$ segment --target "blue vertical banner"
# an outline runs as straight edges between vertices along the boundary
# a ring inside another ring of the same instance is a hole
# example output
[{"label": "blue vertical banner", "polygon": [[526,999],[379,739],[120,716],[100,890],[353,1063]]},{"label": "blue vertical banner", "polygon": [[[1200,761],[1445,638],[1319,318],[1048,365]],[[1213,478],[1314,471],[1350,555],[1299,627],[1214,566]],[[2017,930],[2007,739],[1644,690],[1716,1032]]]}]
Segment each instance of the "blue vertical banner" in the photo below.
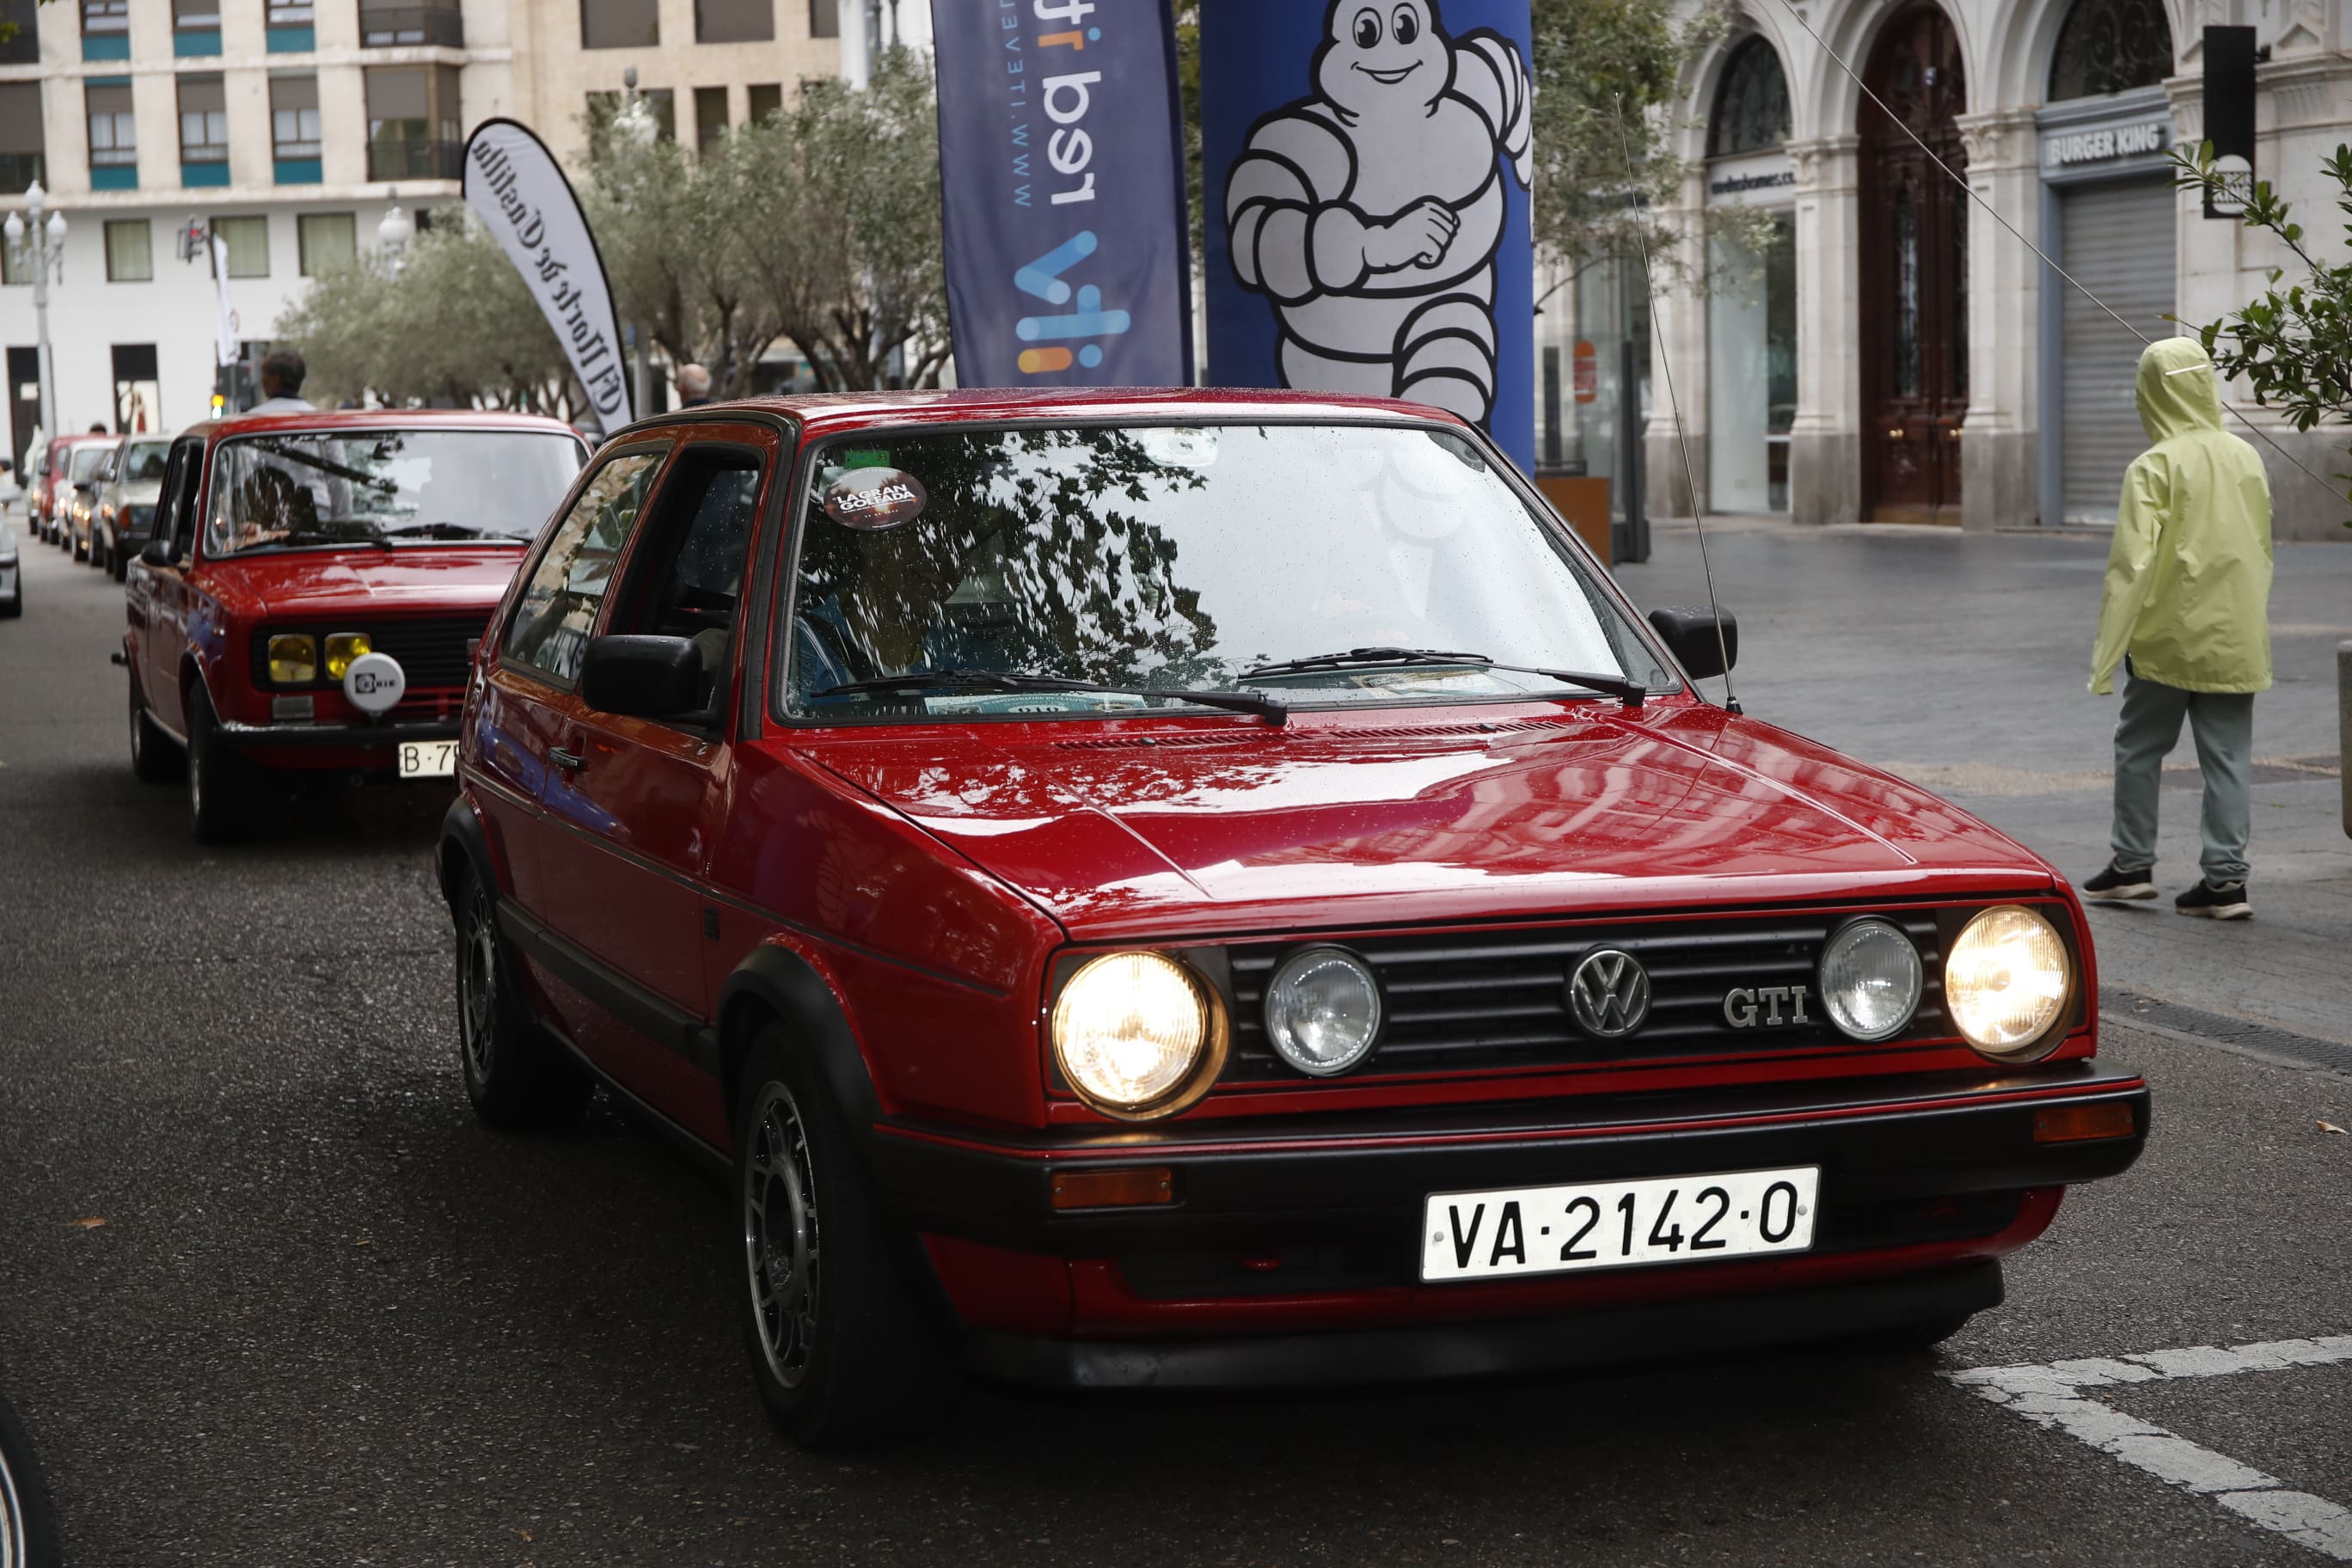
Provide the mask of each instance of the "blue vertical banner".
[{"label": "blue vertical banner", "polygon": [[1188,223],[1173,32],[1168,0],[931,0],[938,93],[946,268],[958,383],[969,386],[1187,385],[1192,379]]},{"label": "blue vertical banner", "polygon": [[1485,426],[1511,458],[1531,472],[1534,459],[1529,0],[1200,0],[1209,380],[1223,386],[1279,386],[1402,397],[1446,408]]}]

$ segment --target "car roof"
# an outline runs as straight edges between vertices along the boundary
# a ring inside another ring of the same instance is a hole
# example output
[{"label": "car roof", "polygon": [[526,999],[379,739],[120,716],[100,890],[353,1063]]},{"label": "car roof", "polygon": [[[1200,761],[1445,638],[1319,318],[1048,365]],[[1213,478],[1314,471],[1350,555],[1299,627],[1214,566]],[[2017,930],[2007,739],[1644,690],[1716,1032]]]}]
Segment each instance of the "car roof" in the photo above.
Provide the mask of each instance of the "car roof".
[{"label": "car roof", "polygon": [[383,409],[379,410],[329,410],[236,415],[195,424],[179,432],[179,436],[214,437],[267,433],[321,433],[381,429],[426,429],[511,430],[558,433],[578,437],[578,433],[562,421],[540,416],[495,410],[432,409]]},{"label": "car roof", "polygon": [[1175,422],[1312,421],[1320,417],[1337,422],[1389,421],[1463,425],[1456,416],[1439,409],[1402,400],[1268,389],[1184,388],[1070,388],[1055,387],[866,392],[765,396],[706,405],[639,422],[643,425],[707,420],[753,410],[784,415],[802,424],[806,438],[817,438],[874,425],[998,423],[1047,420],[1078,422],[1163,418]]}]

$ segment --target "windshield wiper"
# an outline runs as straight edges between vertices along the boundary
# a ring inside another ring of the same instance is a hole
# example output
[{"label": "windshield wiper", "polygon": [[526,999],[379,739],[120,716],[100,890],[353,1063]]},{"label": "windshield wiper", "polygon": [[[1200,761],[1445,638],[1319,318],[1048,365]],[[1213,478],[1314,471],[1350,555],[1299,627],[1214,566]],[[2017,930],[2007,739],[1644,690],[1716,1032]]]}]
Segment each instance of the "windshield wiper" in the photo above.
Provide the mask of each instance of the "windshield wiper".
[{"label": "windshield wiper", "polygon": [[1648,688],[1618,676],[1504,664],[1475,653],[1386,647],[1364,647],[1343,651],[1277,661],[1251,668],[1240,673],[1243,679],[1347,668],[1465,666],[1495,670],[1531,674],[1617,698],[1629,709],[1641,709]]},{"label": "windshield wiper", "polygon": [[1185,701],[1256,715],[1279,727],[1286,722],[1289,709],[1277,700],[1244,692],[1152,689],[1044,676],[959,667],[841,683],[813,694],[818,699],[858,695],[918,694],[927,691],[1077,692],[1126,693]]},{"label": "windshield wiper", "polygon": [[331,533],[316,530],[291,531],[284,536],[236,552],[243,554],[254,549],[282,548],[303,548],[335,545],[367,545],[389,550],[394,548],[382,531],[372,525],[358,525],[366,531],[359,533]]},{"label": "windshield wiper", "polygon": [[436,521],[427,523],[411,524],[383,531],[386,538],[424,537],[440,540],[487,540],[496,542],[527,546],[531,542],[527,539],[501,533],[455,521]]}]

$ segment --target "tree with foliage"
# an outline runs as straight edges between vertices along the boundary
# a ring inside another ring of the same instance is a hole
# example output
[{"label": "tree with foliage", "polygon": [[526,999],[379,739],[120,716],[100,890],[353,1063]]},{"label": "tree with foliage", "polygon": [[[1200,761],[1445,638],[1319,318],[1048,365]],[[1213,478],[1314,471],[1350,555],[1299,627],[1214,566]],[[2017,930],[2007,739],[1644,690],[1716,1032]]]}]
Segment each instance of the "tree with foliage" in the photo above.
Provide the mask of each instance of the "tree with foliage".
[{"label": "tree with foliage", "polygon": [[[2253,182],[2251,192],[2227,192],[2210,142],[2173,151],[2179,186],[2245,202],[2242,221],[2247,229],[2270,236],[2293,257],[2304,275],[2283,288],[2286,268],[2269,269],[2269,289],[2260,297],[2200,327],[2187,322],[2226,379],[2244,381],[2259,405],[2279,409],[2300,433],[2327,423],[2352,424],[2352,263],[2329,263],[2314,256],[2304,229],[2268,182]],[[2336,184],[2347,242],[2352,242],[2352,146],[2340,145],[2323,165]],[[2338,473],[2339,485],[2352,477]]]}]

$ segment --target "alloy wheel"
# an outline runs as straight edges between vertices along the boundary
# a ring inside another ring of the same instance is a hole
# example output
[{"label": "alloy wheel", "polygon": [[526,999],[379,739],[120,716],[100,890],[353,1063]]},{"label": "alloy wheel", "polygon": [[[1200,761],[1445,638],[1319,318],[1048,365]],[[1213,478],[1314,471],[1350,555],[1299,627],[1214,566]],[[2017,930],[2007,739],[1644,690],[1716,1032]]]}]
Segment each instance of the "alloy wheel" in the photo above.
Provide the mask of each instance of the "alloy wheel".
[{"label": "alloy wheel", "polygon": [[458,984],[466,1067],[478,1083],[488,1082],[495,1048],[498,995],[498,965],[494,913],[488,891],[478,879],[469,885],[459,936]]},{"label": "alloy wheel", "polygon": [[790,1091],[779,1082],[762,1086],[743,1170],[742,1215],[747,1279],[762,1350],[770,1373],[783,1388],[797,1388],[807,1374],[819,1309],[819,1234],[815,1188],[806,1128]]}]

